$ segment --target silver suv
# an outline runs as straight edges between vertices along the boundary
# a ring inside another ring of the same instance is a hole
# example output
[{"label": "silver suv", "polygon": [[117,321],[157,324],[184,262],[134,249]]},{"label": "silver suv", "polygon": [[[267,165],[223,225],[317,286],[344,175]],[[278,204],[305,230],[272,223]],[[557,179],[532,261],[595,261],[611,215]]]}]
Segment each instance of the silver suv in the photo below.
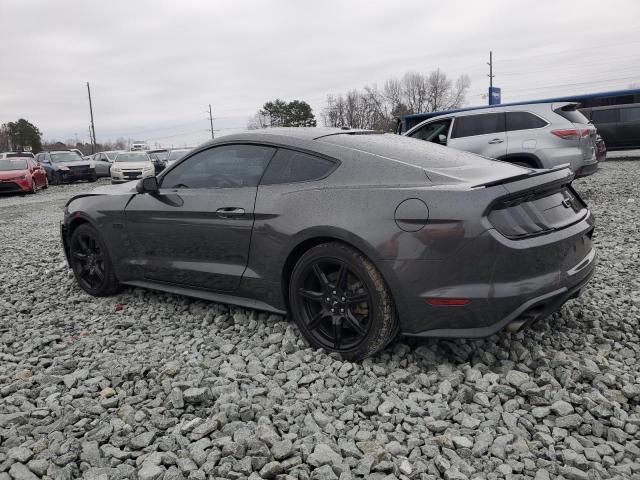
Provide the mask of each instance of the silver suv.
[{"label": "silver suv", "polygon": [[577,177],[586,176],[595,172],[598,167],[595,149],[596,129],[577,109],[578,103],[560,102],[494,107],[460,111],[431,118],[417,125],[408,131],[404,135],[475,153],[483,156],[533,168],[549,168],[568,163]]}]

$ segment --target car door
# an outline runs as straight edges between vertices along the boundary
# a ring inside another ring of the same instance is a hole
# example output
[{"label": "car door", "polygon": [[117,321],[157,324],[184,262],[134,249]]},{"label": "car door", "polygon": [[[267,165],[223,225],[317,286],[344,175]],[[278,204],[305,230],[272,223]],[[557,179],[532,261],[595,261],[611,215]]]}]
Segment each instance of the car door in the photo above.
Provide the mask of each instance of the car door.
[{"label": "car door", "polygon": [[619,127],[619,108],[607,108],[602,110],[596,109],[592,110],[591,115],[592,123],[596,126],[598,133],[604,140],[607,148],[614,148],[623,146],[623,141]]},{"label": "car door", "polygon": [[505,129],[505,116],[504,112],[498,112],[494,113],[486,113],[469,115],[455,116],[448,145],[448,146],[457,149],[467,151],[491,158],[499,158],[506,155],[508,146],[508,141]]},{"label": "car door", "polygon": [[439,144],[445,146],[447,145],[452,119],[450,117],[429,122],[414,130],[408,133],[407,136],[414,138]]},{"label": "car door", "polygon": [[108,172],[110,167],[110,163],[106,160],[106,155],[102,153],[96,153],[91,158],[94,164],[95,171],[98,176],[108,176]]},{"label": "car door", "polygon": [[506,113],[507,149],[507,155],[535,154],[538,144],[540,129],[547,127],[549,123],[537,115],[526,111],[510,111]]},{"label": "car door", "polygon": [[620,144],[626,147],[635,147],[640,146],[640,106],[626,107],[620,107],[619,115]]},{"label": "car door", "polygon": [[50,154],[48,153],[42,153],[40,159],[38,160],[41,166],[42,166],[49,181],[50,183],[53,179],[53,167],[51,163]]},{"label": "car door", "polygon": [[254,218],[254,211],[257,185],[276,148],[258,145],[234,144],[211,147],[197,152],[178,164],[159,178],[159,191],[155,194],[136,194],[125,210],[126,226],[133,249],[134,262],[143,265],[144,279],[210,290],[230,292],[238,287],[247,265]]}]

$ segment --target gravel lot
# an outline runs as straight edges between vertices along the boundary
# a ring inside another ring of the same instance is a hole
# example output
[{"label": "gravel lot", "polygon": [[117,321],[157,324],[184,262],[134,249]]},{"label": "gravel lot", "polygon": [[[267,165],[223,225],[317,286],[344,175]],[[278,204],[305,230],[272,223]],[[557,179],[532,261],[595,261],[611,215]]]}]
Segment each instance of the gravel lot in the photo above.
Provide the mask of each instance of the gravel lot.
[{"label": "gravel lot", "polygon": [[484,340],[436,340],[410,345],[400,343],[358,365],[306,347],[295,327],[279,316],[137,289],[128,289],[113,298],[93,299],[78,289],[65,265],[58,235],[58,222],[66,198],[94,186],[85,184],[51,188],[34,196],[0,197],[0,458],[0,480],[38,478],[249,479],[431,479],[564,478],[570,480],[609,478],[640,478],[640,245],[640,162],[606,162],[595,176],[575,183],[598,217],[595,239],[601,259],[597,274],[581,297],[544,322],[521,334],[503,333]]}]

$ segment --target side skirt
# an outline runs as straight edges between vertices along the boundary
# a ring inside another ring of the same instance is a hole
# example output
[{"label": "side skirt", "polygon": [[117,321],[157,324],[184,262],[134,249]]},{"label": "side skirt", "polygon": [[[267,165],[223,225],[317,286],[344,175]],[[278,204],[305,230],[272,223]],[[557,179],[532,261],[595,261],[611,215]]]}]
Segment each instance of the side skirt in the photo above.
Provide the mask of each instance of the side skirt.
[{"label": "side skirt", "polygon": [[217,293],[169,284],[155,282],[131,280],[133,281],[120,282],[126,285],[162,291],[175,294],[221,303],[234,305],[252,309],[261,310],[282,315],[286,315],[286,311],[274,307],[264,302],[258,300],[230,295]]}]

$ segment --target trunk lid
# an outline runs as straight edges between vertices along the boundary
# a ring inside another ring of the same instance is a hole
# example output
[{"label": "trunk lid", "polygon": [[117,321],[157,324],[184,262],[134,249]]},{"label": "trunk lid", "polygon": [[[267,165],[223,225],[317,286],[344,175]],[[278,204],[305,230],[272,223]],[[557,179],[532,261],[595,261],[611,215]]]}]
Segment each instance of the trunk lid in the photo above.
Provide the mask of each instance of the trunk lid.
[{"label": "trunk lid", "polygon": [[491,224],[501,233],[505,236],[512,239],[520,239],[547,233],[573,225],[590,214],[586,204],[571,186],[573,175],[567,168],[541,172],[528,178],[502,184],[508,193],[490,206],[487,216]]}]

